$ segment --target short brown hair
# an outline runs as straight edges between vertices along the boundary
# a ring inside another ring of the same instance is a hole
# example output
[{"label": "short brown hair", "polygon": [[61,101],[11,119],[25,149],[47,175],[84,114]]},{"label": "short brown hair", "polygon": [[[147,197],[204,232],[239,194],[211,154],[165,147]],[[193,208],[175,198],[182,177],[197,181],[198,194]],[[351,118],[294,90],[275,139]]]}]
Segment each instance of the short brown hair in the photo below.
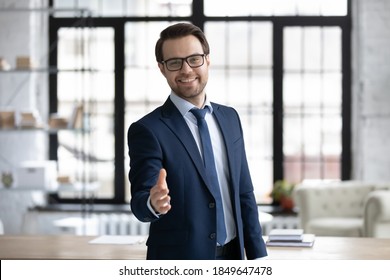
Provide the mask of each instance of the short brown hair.
[{"label": "short brown hair", "polygon": [[202,30],[198,27],[192,24],[188,23],[177,23],[166,28],[160,33],[160,37],[157,42],[155,48],[155,54],[157,62],[160,62],[164,60],[163,55],[163,44],[166,40],[171,39],[175,39],[183,37],[190,35],[197,37],[201,44],[203,49],[204,54],[209,54],[210,52],[209,45],[207,40]]}]

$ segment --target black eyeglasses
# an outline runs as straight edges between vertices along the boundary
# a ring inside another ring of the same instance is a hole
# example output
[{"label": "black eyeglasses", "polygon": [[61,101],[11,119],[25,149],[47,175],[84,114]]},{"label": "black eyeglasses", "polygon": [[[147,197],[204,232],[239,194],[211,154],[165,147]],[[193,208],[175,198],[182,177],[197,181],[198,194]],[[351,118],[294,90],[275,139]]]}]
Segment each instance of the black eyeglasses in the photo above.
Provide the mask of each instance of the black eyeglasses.
[{"label": "black eyeglasses", "polygon": [[207,54],[196,54],[183,58],[175,58],[169,59],[165,61],[161,61],[161,63],[165,64],[167,69],[170,71],[177,71],[182,69],[183,64],[184,60],[191,68],[196,68],[201,67],[204,63],[204,58]]}]

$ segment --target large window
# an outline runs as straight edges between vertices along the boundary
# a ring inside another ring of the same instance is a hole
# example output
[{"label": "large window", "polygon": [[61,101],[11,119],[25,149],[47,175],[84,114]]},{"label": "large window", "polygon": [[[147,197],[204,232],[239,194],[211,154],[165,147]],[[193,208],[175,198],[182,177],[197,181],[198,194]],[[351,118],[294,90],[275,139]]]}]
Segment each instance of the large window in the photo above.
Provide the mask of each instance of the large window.
[{"label": "large window", "polygon": [[218,102],[232,106],[238,110],[243,127],[248,160],[252,176],[253,183],[256,188],[256,194],[259,201],[265,200],[273,183],[272,137],[272,102],[273,98],[272,83],[272,23],[268,21],[257,21],[251,22],[241,21],[225,22],[205,22],[205,32],[209,39],[211,47],[211,69],[208,90],[209,96]]},{"label": "large window", "polygon": [[[59,70],[59,74],[51,76],[52,93],[51,111],[71,111],[76,101],[84,101],[87,111],[88,130],[81,135],[65,133],[51,141],[51,158],[59,160],[59,167],[82,178],[80,189],[60,189],[56,197],[57,201],[77,202],[81,193],[98,202],[126,203],[130,200],[127,175],[129,166],[126,133],[130,124],[163,103],[170,91],[155,62],[154,47],[160,31],[173,22],[186,21],[195,23],[204,30],[210,42],[211,56],[210,78],[207,91],[213,101],[233,106],[239,111],[244,130],[247,154],[258,203],[270,203],[269,194],[276,180],[285,179],[294,183],[307,179],[348,179],[350,170],[350,60],[350,19],[348,1],[303,0],[255,1],[244,1],[211,0],[197,1],[185,0],[57,1],[51,3],[61,11],[51,18],[51,41],[58,40],[58,47],[54,50],[51,61]],[[80,24],[80,10],[87,14],[84,24]]]},{"label": "large window", "polygon": [[283,31],[284,40],[283,93],[284,126],[283,141],[285,179],[297,183],[303,179],[316,179],[320,178],[333,179],[341,179],[342,125],[342,80],[341,57],[341,29],[337,27],[286,27]]},{"label": "large window", "polygon": [[114,190],[112,186],[114,179],[114,131],[112,121],[114,109],[114,32],[113,28],[86,28],[66,27],[58,29],[58,72],[57,76],[58,86],[57,94],[58,106],[58,115],[71,116],[80,105],[84,116],[82,123],[78,124],[80,131],[71,130],[59,131],[58,138],[58,171],[61,176],[69,178],[69,184],[63,184],[60,188],[63,197],[73,197],[75,193],[85,191],[98,197],[110,198],[114,197]]}]

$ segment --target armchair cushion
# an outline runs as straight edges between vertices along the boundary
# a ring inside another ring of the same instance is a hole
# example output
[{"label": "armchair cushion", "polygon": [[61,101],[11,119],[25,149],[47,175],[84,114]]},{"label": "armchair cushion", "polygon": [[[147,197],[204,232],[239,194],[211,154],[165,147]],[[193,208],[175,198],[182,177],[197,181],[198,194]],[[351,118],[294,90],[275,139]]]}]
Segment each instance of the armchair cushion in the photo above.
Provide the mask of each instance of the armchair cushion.
[{"label": "armchair cushion", "polygon": [[369,237],[388,238],[390,237],[390,191],[382,190],[377,190],[372,192],[368,195],[365,207],[364,228],[365,232],[365,236]]},{"label": "armchair cushion", "polygon": [[335,217],[331,217],[329,218],[319,218],[309,221],[306,227],[308,232],[314,233],[320,236],[341,236],[358,237],[363,236],[363,221],[361,218]]},{"label": "armchair cushion", "polygon": [[367,195],[376,188],[374,184],[352,181],[335,182],[316,184],[310,184],[304,183],[296,187],[294,191],[294,200],[298,208],[301,227],[308,233],[325,236],[363,236],[364,232],[363,218],[364,212],[364,207]]}]

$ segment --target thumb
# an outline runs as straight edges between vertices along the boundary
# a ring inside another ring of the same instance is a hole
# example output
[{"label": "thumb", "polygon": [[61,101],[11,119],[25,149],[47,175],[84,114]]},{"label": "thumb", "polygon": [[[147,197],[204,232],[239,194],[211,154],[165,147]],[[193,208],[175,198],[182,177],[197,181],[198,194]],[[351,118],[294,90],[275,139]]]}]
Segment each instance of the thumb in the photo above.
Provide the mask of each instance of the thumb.
[{"label": "thumb", "polygon": [[161,188],[166,188],[166,178],[167,174],[165,169],[163,168],[161,169],[160,170],[159,175],[156,185],[160,187]]}]

